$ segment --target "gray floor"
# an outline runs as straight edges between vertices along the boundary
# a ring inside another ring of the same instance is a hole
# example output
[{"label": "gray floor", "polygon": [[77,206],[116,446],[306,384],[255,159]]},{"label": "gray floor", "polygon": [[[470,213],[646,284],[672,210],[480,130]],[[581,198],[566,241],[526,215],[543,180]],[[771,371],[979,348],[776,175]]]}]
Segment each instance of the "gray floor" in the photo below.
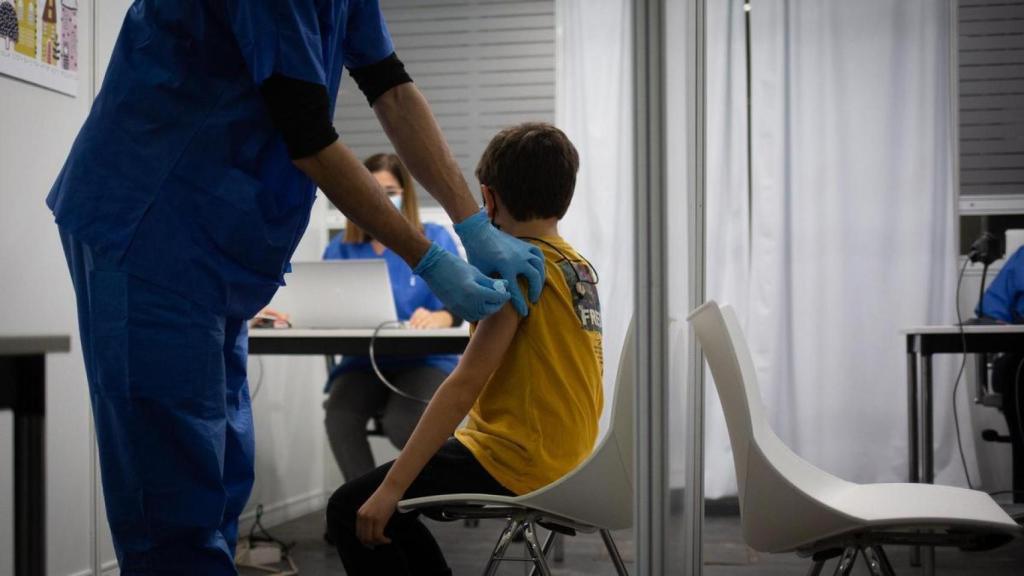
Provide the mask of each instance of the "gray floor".
[{"label": "gray floor", "polygon": [[[793,555],[767,555],[754,552],[742,543],[738,517],[733,516],[716,516],[707,518],[705,530],[705,573],[709,576],[742,575],[804,575],[809,567],[808,561]],[[480,574],[502,524],[494,521],[482,521],[478,527],[466,527],[460,522],[444,523],[430,522],[431,527],[457,576]],[[271,534],[285,542],[294,542],[293,557],[301,576],[344,575],[337,553],[322,540],[324,528],[322,514],[313,514],[271,529]],[[940,550],[937,556],[938,574],[942,576],[976,575],[997,576],[1024,576],[1024,539],[1019,539],[1005,547],[985,553],[967,553],[954,550]],[[564,562],[552,563],[553,573],[561,576],[578,575],[611,575],[615,573],[598,535],[581,535],[566,540]],[[888,551],[897,573],[901,575],[921,574],[920,568],[910,568],[908,552],[904,549],[894,548]],[[634,555],[631,530],[614,534],[624,559],[632,566]],[[526,575],[523,564],[508,563],[498,573],[504,575]],[[853,574],[868,575],[861,561]],[[244,576],[261,574],[257,571],[242,570]],[[823,573],[831,574],[834,566],[830,563]],[[681,532],[678,525],[673,525],[673,532]]]}]

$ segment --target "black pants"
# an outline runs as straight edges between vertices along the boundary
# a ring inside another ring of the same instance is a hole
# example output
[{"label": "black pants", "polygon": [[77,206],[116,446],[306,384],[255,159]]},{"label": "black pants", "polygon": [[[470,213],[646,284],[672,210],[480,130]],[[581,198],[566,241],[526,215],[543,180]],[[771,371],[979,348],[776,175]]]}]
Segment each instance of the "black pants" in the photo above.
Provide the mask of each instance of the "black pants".
[{"label": "black pants", "polygon": [[[1009,353],[1003,355],[994,362],[992,375],[994,390],[1002,394],[1002,410],[1007,422],[1009,435],[1011,439],[1013,468],[1013,491],[1024,491],[1024,433],[1021,428],[1021,421],[1024,414],[1024,401],[1021,397],[1022,387],[1024,387],[1024,353]],[[1024,493],[1018,492],[1013,495],[1014,502],[1024,503]]]},{"label": "black pants", "polygon": [[[330,447],[346,481],[357,478],[370,472],[376,467],[367,434],[367,425],[371,418],[379,415],[382,428],[395,447],[400,449],[404,446],[427,405],[398,395],[383,386],[372,371],[353,371],[344,373],[333,380],[325,408],[325,425]],[[430,366],[413,366],[415,367],[383,371],[388,380],[401,390],[417,398],[429,399],[447,376],[446,372]]]},{"label": "black pants", "polygon": [[[331,496],[327,510],[328,531],[337,548],[346,572],[349,576],[378,575],[451,575],[451,571],[437,543],[416,512],[396,513],[388,522],[384,532],[392,543],[371,549],[363,546],[356,537],[355,525],[357,511],[383,481],[392,463],[388,463],[359,478],[346,483]],[[513,494],[495,480],[477,461],[469,450],[455,439],[451,437],[427,464],[406,492],[403,498],[410,498],[453,493],[480,493],[506,495]]]}]

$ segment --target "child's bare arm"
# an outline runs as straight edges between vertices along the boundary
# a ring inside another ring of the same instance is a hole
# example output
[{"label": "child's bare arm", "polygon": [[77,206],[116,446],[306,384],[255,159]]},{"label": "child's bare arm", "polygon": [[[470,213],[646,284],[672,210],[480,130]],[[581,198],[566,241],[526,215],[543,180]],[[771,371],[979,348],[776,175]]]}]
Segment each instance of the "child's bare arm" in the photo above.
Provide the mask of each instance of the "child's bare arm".
[{"label": "child's bare arm", "polygon": [[497,313],[481,321],[456,369],[440,386],[429,404],[401,454],[389,473],[386,482],[393,483],[396,488],[404,493],[426,463],[452,434],[474,404],[485,383],[497,368],[517,329],[520,318],[511,305],[506,305]]},{"label": "child's bare arm", "polygon": [[521,318],[510,304],[506,304],[500,311],[481,321],[457,367],[437,390],[411,436],[380,487],[359,511],[357,522],[357,535],[364,544],[379,544],[388,542],[382,532],[398,501],[429,460],[452,434],[473,405],[488,379],[498,367],[516,332]]}]

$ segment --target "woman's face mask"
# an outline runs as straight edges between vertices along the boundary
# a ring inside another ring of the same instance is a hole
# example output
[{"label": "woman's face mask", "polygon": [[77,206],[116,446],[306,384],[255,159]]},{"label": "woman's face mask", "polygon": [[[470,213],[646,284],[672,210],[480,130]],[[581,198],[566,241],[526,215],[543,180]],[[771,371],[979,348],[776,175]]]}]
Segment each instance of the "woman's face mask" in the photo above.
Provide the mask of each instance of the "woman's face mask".
[{"label": "woman's face mask", "polygon": [[391,173],[386,170],[378,170],[371,173],[397,210],[402,211],[404,191],[399,180]]}]

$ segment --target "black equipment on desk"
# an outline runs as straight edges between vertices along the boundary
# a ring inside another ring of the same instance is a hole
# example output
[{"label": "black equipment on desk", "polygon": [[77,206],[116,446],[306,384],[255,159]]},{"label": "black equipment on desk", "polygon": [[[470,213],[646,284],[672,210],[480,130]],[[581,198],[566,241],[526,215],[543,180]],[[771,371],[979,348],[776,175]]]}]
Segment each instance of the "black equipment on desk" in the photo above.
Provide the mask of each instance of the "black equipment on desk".
[{"label": "black equipment on desk", "polygon": [[1002,435],[993,429],[984,429],[981,434],[982,439],[988,442],[1005,443],[1012,443],[1012,438],[1008,435]]},{"label": "black equipment on desk", "polygon": [[984,232],[971,246],[967,257],[971,263],[983,263],[983,272],[980,287],[977,311],[977,319],[973,323],[994,323],[994,321],[985,317],[982,306],[985,289],[985,283],[989,266],[998,259],[1002,258],[1005,252],[1005,246],[1003,240],[990,232]]}]

